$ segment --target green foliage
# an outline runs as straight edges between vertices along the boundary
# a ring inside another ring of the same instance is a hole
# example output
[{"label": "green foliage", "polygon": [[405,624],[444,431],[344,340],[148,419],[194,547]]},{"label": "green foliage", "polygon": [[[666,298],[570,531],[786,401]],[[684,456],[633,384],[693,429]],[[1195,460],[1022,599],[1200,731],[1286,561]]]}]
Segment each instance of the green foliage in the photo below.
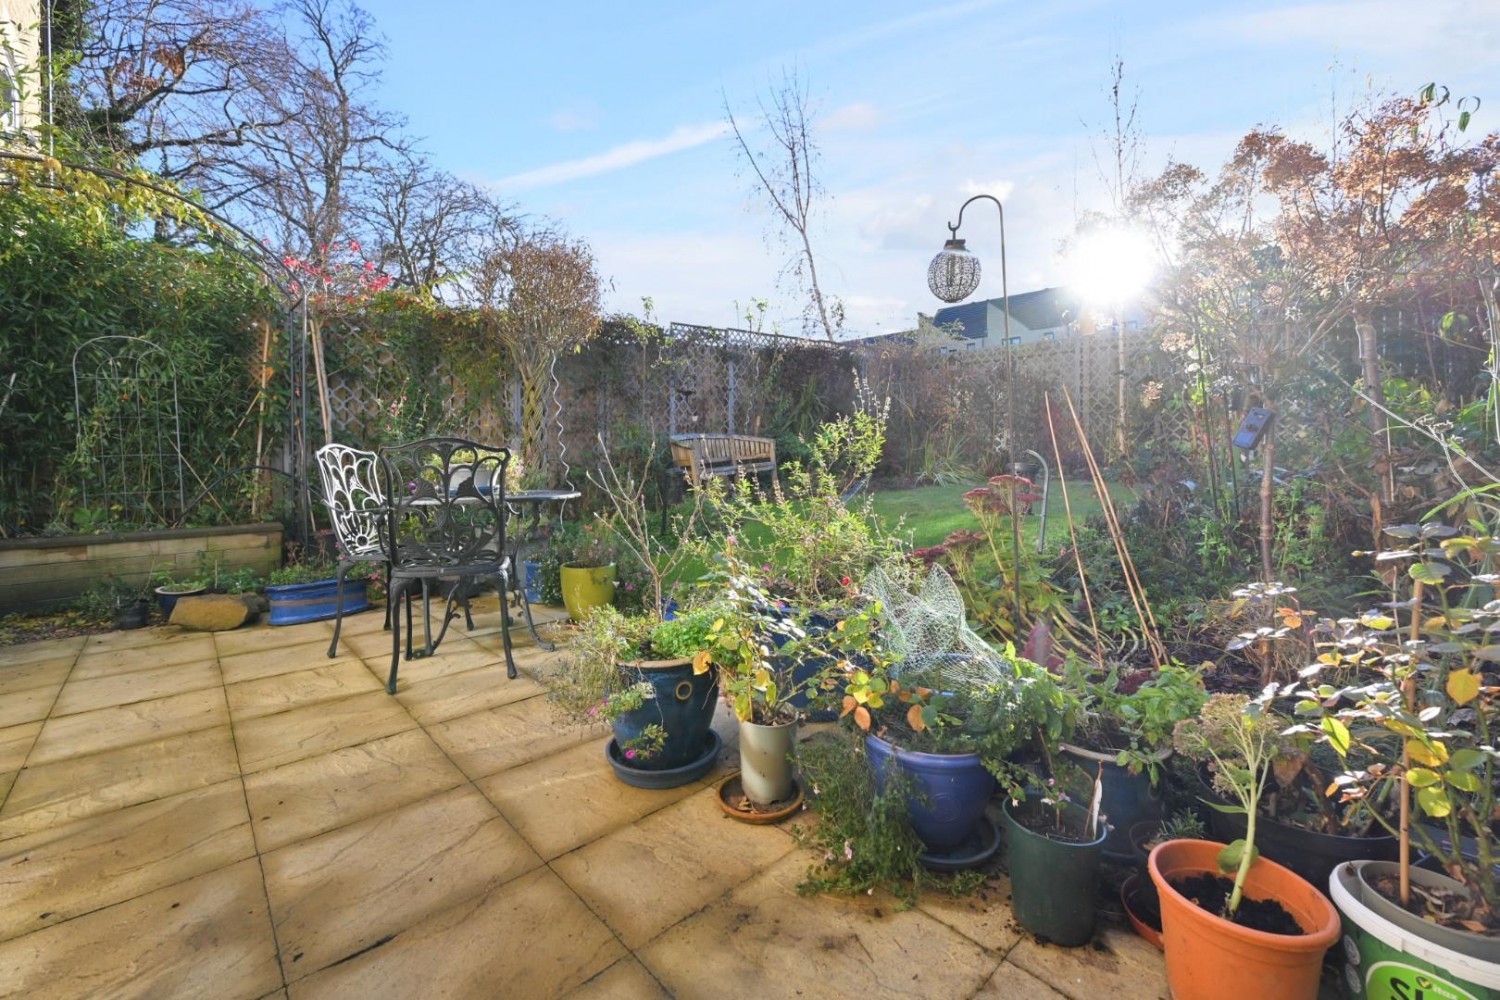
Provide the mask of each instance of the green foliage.
[{"label": "green foliage", "polygon": [[1115,667],[1101,677],[1080,661],[1069,662],[1066,673],[1068,685],[1078,693],[1084,710],[1079,736],[1091,749],[1119,751],[1117,762],[1133,771],[1146,770],[1154,784],[1159,779],[1162,752],[1171,749],[1175,727],[1183,720],[1197,716],[1208,697],[1199,670],[1173,663],[1154,671],[1139,671],[1123,677]]},{"label": "green foliage", "polygon": [[[1344,767],[1326,792],[1346,804],[1392,793],[1411,796],[1426,821],[1410,824],[1410,835],[1470,891],[1469,900],[1456,904],[1457,924],[1471,930],[1500,928],[1500,882],[1493,869],[1500,856],[1495,818],[1500,805],[1499,699],[1489,672],[1500,653],[1492,638],[1500,622],[1500,602],[1492,601],[1494,577],[1480,571],[1500,557],[1500,539],[1478,532],[1463,534],[1443,523],[1388,527],[1387,534],[1398,544],[1375,557],[1380,565],[1405,569],[1398,578],[1410,599],[1350,618],[1319,621],[1313,630],[1317,639],[1318,659],[1302,672],[1309,686],[1287,685],[1282,694],[1296,689],[1298,715],[1309,720],[1297,730],[1332,747]],[[1383,809],[1371,812],[1392,834],[1400,834]],[[1396,616],[1406,609],[1412,619],[1404,628]],[[1474,853],[1464,851],[1461,838],[1472,838]]]},{"label": "green foliage", "polygon": [[1245,814],[1247,821],[1246,837],[1227,846],[1219,856],[1220,871],[1235,871],[1234,888],[1223,915],[1231,920],[1239,907],[1246,878],[1256,855],[1255,840],[1259,803],[1269,777],[1273,760],[1287,747],[1281,720],[1245,695],[1215,694],[1206,701],[1198,716],[1178,723],[1172,741],[1176,751],[1191,759],[1208,762],[1215,788],[1237,804],[1215,808]]},{"label": "green foliage", "polygon": [[802,778],[818,805],[818,823],[810,828],[793,828],[799,842],[814,849],[821,859],[811,864],[799,892],[827,892],[853,895],[880,889],[893,893],[905,908],[913,905],[922,886],[952,884],[950,879],[930,873],[918,860],[925,847],[911,828],[907,803],[911,788],[899,772],[890,776],[883,791],[877,791],[862,737],[848,732],[822,734],[799,747],[798,761]]},{"label": "green foliage", "polygon": [[[73,352],[88,339],[105,335],[137,335],[165,349],[175,366],[190,492],[195,493],[219,470],[254,463],[253,370],[260,346],[255,321],[270,314],[270,296],[254,270],[236,255],[135,238],[126,223],[147,206],[131,203],[131,212],[121,213],[116,190],[99,182],[67,195],[28,185],[0,190],[0,352],[7,373],[16,372],[15,392],[0,414],[0,531],[32,534],[53,520],[90,527],[146,527],[132,511],[75,513],[70,487],[88,470],[77,466],[72,367]],[[232,500],[223,516],[234,517]]]},{"label": "green foliage", "polygon": [[[808,443],[812,459],[806,464],[785,463],[782,468],[783,490],[775,494],[764,493],[745,476],[728,486],[713,480],[703,486],[728,538],[736,540],[742,561],[775,574],[767,589],[807,609],[847,607],[854,587],[872,567],[896,554],[899,546],[874,514],[869,495],[846,501],[843,496],[853,483],[872,473],[884,443],[884,417],[872,408],[864,408],[821,425]],[[723,548],[710,542],[710,550]]]}]

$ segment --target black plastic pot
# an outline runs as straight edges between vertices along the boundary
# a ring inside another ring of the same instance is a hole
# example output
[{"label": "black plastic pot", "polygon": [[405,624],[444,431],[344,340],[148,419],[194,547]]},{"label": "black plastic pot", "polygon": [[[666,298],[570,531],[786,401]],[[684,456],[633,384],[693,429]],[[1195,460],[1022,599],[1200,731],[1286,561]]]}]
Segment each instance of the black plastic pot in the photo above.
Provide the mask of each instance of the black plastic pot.
[{"label": "black plastic pot", "polygon": [[123,630],[144,628],[149,622],[150,603],[145,597],[117,606],[114,622],[115,628]]}]

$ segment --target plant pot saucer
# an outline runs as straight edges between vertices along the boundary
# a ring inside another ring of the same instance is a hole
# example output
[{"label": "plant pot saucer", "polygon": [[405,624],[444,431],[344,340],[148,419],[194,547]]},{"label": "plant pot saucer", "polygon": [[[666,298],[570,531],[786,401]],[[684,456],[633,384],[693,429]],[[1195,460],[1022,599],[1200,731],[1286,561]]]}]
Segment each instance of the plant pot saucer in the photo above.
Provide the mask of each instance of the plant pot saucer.
[{"label": "plant pot saucer", "polygon": [[982,814],[967,838],[955,847],[947,850],[926,852],[919,855],[918,861],[929,870],[944,872],[957,871],[975,867],[989,860],[997,852],[1000,845],[1000,830],[995,821],[987,814]]},{"label": "plant pot saucer", "polygon": [[793,778],[793,793],[788,799],[762,807],[755,807],[743,793],[740,774],[737,770],[720,782],[717,789],[719,804],[725,813],[736,820],[751,824],[770,824],[779,822],[800,810],[804,801],[804,791],[800,784]]},{"label": "plant pot saucer", "polygon": [[1156,915],[1158,926],[1153,926],[1149,921],[1149,914],[1139,904],[1138,895],[1143,892],[1142,885],[1150,887],[1151,883],[1142,879],[1139,873],[1131,873],[1121,886],[1121,901],[1130,923],[1138,935],[1160,950],[1164,950],[1159,924],[1160,918],[1159,910]]},{"label": "plant pot saucer", "polygon": [[664,789],[678,787],[701,778],[713,768],[722,747],[722,740],[717,732],[710,728],[704,738],[703,752],[687,763],[676,768],[656,770],[648,770],[631,765],[622,755],[616,739],[611,738],[606,748],[606,756],[617,777],[625,783],[634,787],[649,789]]}]

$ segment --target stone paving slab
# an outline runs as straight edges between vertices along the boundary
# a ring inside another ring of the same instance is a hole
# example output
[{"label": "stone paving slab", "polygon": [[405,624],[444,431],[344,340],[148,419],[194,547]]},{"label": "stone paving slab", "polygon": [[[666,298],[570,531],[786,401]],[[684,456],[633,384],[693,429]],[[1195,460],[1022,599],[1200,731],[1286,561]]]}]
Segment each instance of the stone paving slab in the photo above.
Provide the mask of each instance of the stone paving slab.
[{"label": "stone paving slab", "polygon": [[[722,710],[713,722],[726,747],[707,778],[673,790],[637,790],[616,780],[603,755],[607,731],[569,726],[555,717],[541,681],[557,663],[520,624],[511,629],[520,679],[505,678],[499,604],[490,596],[475,602],[473,632],[457,620],[436,656],[402,663],[397,696],[383,692],[391,645],[379,611],[346,619],[337,658],[327,657],[331,622],[203,635],[165,626],[0,650],[0,995],[301,998],[376,996],[650,998],[735,996],[1148,998],[1166,996],[1161,955],[1119,927],[1104,927],[1092,946],[1071,950],[1038,943],[1014,925],[1003,875],[969,898],[926,893],[912,910],[881,894],[853,899],[796,893],[812,859],[785,828],[741,825],[720,813],[714,786],[737,762],[737,724]],[[559,609],[536,609],[543,636],[566,639]]]}]

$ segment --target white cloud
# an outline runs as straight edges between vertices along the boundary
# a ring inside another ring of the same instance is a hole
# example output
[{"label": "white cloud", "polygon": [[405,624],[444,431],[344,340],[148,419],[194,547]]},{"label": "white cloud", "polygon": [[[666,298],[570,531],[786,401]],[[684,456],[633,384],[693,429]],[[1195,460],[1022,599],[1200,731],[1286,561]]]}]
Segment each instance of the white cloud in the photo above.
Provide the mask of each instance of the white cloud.
[{"label": "white cloud", "polygon": [[493,181],[495,189],[507,192],[543,187],[620,170],[637,164],[709,143],[722,137],[729,131],[726,123],[716,122],[701,125],[681,126],[664,138],[652,140],[636,140],[613,147],[597,155],[553,164]]}]

